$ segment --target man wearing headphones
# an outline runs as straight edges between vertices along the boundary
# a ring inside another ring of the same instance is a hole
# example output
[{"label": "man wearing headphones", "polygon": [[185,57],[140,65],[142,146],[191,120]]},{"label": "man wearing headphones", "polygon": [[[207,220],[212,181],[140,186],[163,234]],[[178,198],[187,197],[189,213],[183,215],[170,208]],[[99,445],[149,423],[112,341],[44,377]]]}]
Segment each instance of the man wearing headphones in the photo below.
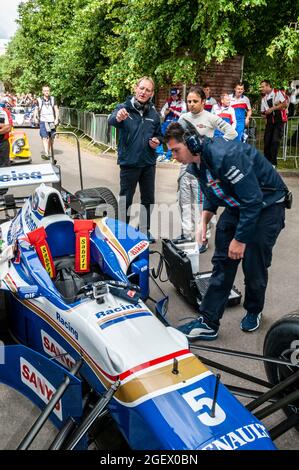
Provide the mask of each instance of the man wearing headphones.
[{"label": "man wearing headphones", "polygon": [[151,210],[154,203],[156,157],[155,150],[160,144],[163,138],[161,133],[160,118],[151,100],[154,94],[154,81],[149,77],[142,77],[135,85],[135,95],[127,98],[125,102],[118,105],[111,114],[108,120],[108,124],[114,126],[119,129],[118,155],[118,163],[120,166],[120,196],[125,197],[126,222],[129,223],[130,218],[128,211],[132,203],[137,184],[139,183],[141,198],[141,204],[145,209],[145,222],[143,219],[143,211],[141,210],[140,224],[139,226],[141,230],[146,232],[150,242],[155,242],[150,233],[150,222]]},{"label": "man wearing headphones", "polygon": [[221,319],[241,260],[245,279],[245,293],[244,306],[246,313],[240,325],[242,331],[251,332],[259,328],[264,303],[268,277],[268,269],[271,265],[272,251],[280,231],[284,228],[285,208],[289,199],[289,191],[281,178],[259,151],[249,145],[234,141],[227,141],[221,138],[210,139],[201,137],[190,123],[184,126],[178,123],[173,123],[168,127],[165,137],[168,147],[173,153],[173,157],[181,163],[190,164],[188,170],[198,178],[205,197],[202,216],[202,243],[206,240],[207,225],[220,206],[225,208],[218,221],[215,238],[215,251],[212,259],[213,269],[208,290],[199,307],[199,317],[179,328],[189,339],[213,340],[217,338]]}]

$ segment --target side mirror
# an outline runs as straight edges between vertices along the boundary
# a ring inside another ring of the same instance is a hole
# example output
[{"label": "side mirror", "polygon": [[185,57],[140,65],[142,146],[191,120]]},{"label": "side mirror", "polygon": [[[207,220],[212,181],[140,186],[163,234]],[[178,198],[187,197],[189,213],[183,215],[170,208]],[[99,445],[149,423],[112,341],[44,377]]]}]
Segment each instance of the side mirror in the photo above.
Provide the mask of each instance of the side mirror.
[{"label": "side mirror", "polygon": [[19,287],[18,290],[17,294],[20,299],[23,300],[35,298],[39,297],[41,295],[37,286],[22,286],[24,287]]}]

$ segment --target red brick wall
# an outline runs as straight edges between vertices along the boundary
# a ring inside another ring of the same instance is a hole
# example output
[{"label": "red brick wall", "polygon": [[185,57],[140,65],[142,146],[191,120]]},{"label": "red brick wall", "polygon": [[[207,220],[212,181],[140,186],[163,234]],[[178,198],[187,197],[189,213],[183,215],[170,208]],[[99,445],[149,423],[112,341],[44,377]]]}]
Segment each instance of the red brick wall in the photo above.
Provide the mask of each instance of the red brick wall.
[{"label": "red brick wall", "polygon": [[[208,83],[211,88],[211,95],[217,99],[219,99],[221,91],[227,91],[231,94],[235,82],[240,80],[242,75],[242,56],[235,56],[235,57],[228,59],[221,64],[214,62],[207,66],[206,70],[200,75],[198,83],[187,84],[187,91],[190,86],[197,84],[203,85],[204,83]],[[157,109],[160,110],[164,104],[169,95],[170,88],[173,86],[177,86],[183,92],[183,83],[170,85],[169,87],[161,87],[156,94],[156,98],[155,101]]]}]

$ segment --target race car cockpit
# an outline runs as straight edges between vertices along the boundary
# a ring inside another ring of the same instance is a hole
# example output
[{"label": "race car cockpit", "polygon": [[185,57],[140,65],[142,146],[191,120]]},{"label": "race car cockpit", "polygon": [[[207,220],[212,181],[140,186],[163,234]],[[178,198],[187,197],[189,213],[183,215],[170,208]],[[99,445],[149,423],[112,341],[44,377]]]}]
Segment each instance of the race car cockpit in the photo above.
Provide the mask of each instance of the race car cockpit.
[{"label": "race car cockpit", "polygon": [[[101,270],[99,265],[91,256],[90,244],[93,243],[91,237],[95,224],[93,221],[80,220],[73,220],[66,214],[54,214],[43,217],[41,225],[32,231],[27,233],[27,238],[29,242],[31,251],[33,247],[40,263],[51,279],[53,284],[60,294],[64,302],[68,304],[73,303],[80,299],[84,293],[83,286],[85,286],[107,278]],[[31,256],[28,260],[30,266],[33,262],[32,271],[36,270],[37,261],[35,256]],[[46,206],[46,210],[50,208],[48,213],[53,211],[54,205]],[[78,297],[79,291],[82,294]]]},{"label": "race car cockpit", "polygon": [[47,297],[51,295],[59,303],[73,304],[85,298],[88,289],[83,288],[101,281],[112,280],[128,284],[143,284],[143,298],[147,296],[147,284],[143,281],[147,276],[146,269],[148,269],[147,252],[148,243],[145,236],[132,228],[126,229],[130,231],[129,236],[122,240],[118,239],[120,234],[115,232],[115,227],[122,227],[122,222],[106,218],[92,220],[74,219],[65,212],[65,207],[60,193],[55,189],[42,184],[26,202],[8,228],[7,239],[12,244],[17,243],[20,254],[20,260],[29,276],[28,283],[40,286],[40,295]]}]

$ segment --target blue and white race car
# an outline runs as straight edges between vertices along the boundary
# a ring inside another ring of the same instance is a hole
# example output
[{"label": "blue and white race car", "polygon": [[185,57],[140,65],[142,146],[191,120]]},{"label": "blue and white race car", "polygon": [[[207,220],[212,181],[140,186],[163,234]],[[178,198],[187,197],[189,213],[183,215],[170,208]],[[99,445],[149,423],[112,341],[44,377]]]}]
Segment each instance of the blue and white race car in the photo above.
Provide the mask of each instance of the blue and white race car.
[{"label": "blue and white race car", "polygon": [[32,118],[33,114],[32,111],[32,107],[24,106],[16,106],[11,108],[11,113],[14,127],[32,127]]},{"label": "blue and white race car", "polygon": [[[295,365],[290,372],[290,355],[273,363],[276,371],[281,367],[288,371],[278,385],[268,384],[268,395],[258,394],[246,408],[192,352],[184,335],[166,323],[163,313],[166,300],[160,301],[154,314],[145,303],[149,295],[149,246],[147,238],[140,232],[120,221],[107,217],[86,220],[73,217],[59,191],[44,182],[54,182],[57,174],[51,164],[46,164],[30,173],[27,179],[40,184],[13,217],[1,223],[0,283],[10,332],[16,343],[5,346],[0,364],[0,380],[18,390],[44,410],[47,404],[47,412],[59,430],[58,437],[52,448],[78,449],[87,448],[90,441],[89,431],[95,420],[108,414],[112,419],[115,429],[130,449],[155,450],[223,450],[276,449],[270,433],[258,418],[265,414],[252,414],[256,407],[274,398],[276,406],[288,407],[293,421],[298,423],[298,397],[291,386],[290,374],[298,375]],[[27,449],[38,429],[34,428],[24,439],[19,448]],[[21,175],[10,170],[10,179],[2,177],[2,184],[15,183]],[[277,331],[273,327],[266,340],[270,345]],[[284,387],[283,379],[289,381]],[[277,351],[278,358],[283,351]]]}]

